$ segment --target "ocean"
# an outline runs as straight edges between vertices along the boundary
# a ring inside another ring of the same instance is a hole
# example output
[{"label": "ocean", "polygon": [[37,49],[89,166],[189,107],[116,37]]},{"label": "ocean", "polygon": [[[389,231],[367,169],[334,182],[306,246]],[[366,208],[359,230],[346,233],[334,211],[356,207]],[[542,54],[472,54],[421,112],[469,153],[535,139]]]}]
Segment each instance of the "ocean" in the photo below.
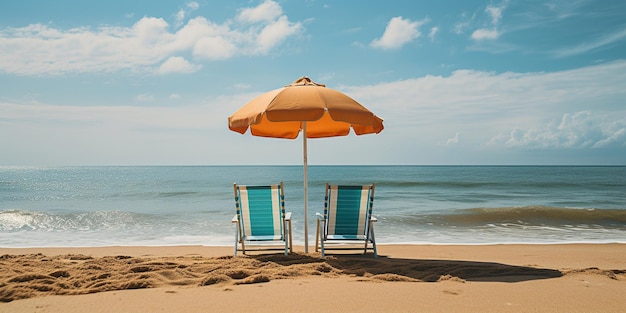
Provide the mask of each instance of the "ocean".
[{"label": "ocean", "polygon": [[[337,184],[375,184],[374,216],[378,218],[375,228],[377,243],[464,244],[530,243],[626,243],[626,167],[576,166],[309,166],[309,244],[315,241],[315,212],[322,212],[325,181]],[[234,214],[233,183],[252,185],[284,182],[287,211],[293,212],[294,244],[304,244],[303,181],[303,166],[131,166],[127,167],[0,167],[0,247],[65,247],[127,245],[233,245],[235,228],[230,222]]]}]

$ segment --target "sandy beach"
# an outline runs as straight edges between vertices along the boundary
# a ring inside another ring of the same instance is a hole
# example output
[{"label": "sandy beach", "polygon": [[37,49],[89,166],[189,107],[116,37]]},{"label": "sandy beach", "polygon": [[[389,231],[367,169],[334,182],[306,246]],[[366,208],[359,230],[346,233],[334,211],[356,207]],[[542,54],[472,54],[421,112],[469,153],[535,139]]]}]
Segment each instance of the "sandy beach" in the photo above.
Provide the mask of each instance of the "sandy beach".
[{"label": "sandy beach", "polygon": [[179,246],[170,247],[26,248],[0,248],[0,312],[276,312],[567,312],[623,312],[626,307],[626,244],[508,245],[380,245],[378,259],[370,255],[333,254],[322,260],[317,253],[304,254],[300,246],[293,255],[251,253],[246,256],[232,257],[232,247]]}]

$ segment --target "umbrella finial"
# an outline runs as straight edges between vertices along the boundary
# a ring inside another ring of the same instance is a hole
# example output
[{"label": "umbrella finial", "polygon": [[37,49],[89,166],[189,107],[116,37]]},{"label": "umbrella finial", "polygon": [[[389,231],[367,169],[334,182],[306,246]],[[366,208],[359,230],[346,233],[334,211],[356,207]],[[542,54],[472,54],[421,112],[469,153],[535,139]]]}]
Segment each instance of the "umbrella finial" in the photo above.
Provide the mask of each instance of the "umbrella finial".
[{"label": "umbrella finial", "polygon": [[286,86],[305,86],[309,85],[314,86],[327,87],[323,84],[320,84],[315,82],[307,76],[303,76]]}]

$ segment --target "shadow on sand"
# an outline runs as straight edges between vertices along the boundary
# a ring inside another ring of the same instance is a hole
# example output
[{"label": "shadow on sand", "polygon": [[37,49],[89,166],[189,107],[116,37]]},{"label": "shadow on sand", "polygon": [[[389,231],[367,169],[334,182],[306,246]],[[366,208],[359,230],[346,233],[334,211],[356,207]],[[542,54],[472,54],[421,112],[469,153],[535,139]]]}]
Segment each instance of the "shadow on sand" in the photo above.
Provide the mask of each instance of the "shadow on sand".
[{"label": "shadow on sand", "polygon": [[329,256],[325,259],[296,253],[288,256],[280,255],[264,255],[248,256],[262,262],[271,262],[287,267],[297,264],[318,264],[317,269],[322,272],[393,281],[411,281],[434,282],[445,280],[455,280],[489,282],[505,282],[509,283],[562,277],[563,273],[555,269],[551,269],[486,262],[455,260],[438,260],[393,258],[382,256],[374,258],[370,255],[350,255],[342,254]]}]

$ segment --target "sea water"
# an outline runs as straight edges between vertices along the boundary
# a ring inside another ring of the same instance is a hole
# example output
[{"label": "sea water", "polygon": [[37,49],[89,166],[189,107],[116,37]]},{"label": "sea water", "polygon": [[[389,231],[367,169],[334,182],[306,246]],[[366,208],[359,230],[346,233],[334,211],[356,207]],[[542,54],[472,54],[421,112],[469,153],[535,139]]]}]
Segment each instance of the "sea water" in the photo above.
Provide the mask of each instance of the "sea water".
[{"label": "sea water", "polygon": [[[379,219],[374,228],[378,243],[480,244],[505,243],[523,243],[626,242],[626,167],[544,166],[309,166],[308,229],[310,244],[315,238],[315,213],[323,210],[324,186],[327,181],[334,184],[375,184],[374,215]],[[52,168],[0,167],[0,247],[93,246],[122,245],[230,245],[234,243],[235,227],[230,223],[234,213],[233,183],[252,185],[284,182],[287,211],[292,211],[294,242],[301,245],[304,241],[304,187],[302,166],[135,166],[131,167],[56,167]]]}]

